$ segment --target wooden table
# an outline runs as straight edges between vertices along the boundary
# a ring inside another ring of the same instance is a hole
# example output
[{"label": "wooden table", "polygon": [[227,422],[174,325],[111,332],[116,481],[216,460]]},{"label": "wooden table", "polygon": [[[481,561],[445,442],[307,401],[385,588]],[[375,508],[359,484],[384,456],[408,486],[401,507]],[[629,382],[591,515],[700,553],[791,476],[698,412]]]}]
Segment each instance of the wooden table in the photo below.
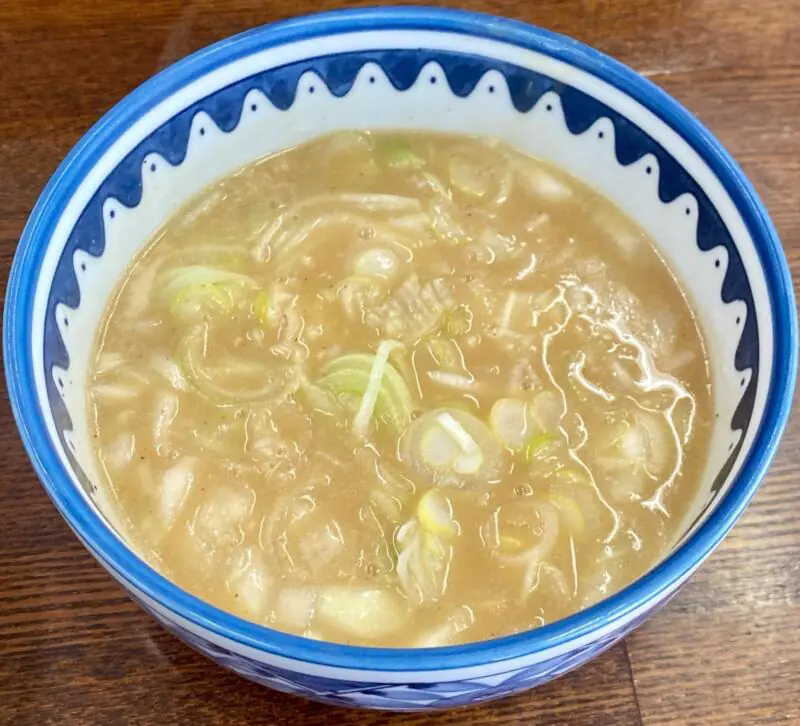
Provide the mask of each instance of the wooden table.
[{"label": "wooden table", "polygon": [[[222,670],[172,638],[137,608],[79,545],[49,501],[32,472],[5,402],[0,409],[0,446],[4,454],[0,471],[0,724],[28,724],[370,724],[690,724],[800,724],[800,481],[800,418],[794,417],[779,456],[752,507],[713,558],[673,602],[623,643],[580,670],[533,692],[478,708],[437,715],[398,716],[331,709],[254,686]],[[774,216],[797,282],[800,271],[800,0],[469,0],[461,6],[512,16],[571,35],[621,59],[672,93],[710,127],[743,166]],[[1,0],[0,11],[0,264],[4,284],[19,233],[42,187],[64,155],[99,115],[158,69],[207,44],[250,27],[292,14],[339,6],[331,0],[167,0],[133,3],[111,0]]]}]

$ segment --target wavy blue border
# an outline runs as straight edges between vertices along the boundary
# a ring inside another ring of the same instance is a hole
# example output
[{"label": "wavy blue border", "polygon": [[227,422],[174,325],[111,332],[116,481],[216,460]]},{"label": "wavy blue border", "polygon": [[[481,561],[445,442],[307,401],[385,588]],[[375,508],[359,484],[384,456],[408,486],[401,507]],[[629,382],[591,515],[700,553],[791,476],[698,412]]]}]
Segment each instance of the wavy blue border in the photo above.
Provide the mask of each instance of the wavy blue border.
[{"label": "wavy blue border", "polygon": [[[13,411],[27,451],[49,495],[89,549],[110,569],[171,611],[219,635],[265,652],[313,663],[358,670],[415,672],[470,667],[535,653],[587,635],[647,603],[653,603],[711,552],[739,517],[756,490],[773,457],[789,414],[797,373],[797,318],[791,280],[779,239],[763,205],[737,165],[715,139],[692,115],[665,93],[623,65],[576,41],[517,22],[464,11],[396,7],[332,12],[283,22],[246,32],[193,54],[149,80],[111,109],[75,146],[46,186],[24,230],[9,279],[4,317],[5,368]],[[268,47],[331,34],[377,29],[437,30],[492,39],[544,53],[597,76],[639,101],[688,141],[714,171],[737,206],[755,242],[766,277],[774,318],[774,374],[769,387],[765,413],[751,450],[736,481],[707,522],[671,556],[643,578],[616,595],[583,612],[531,632],[490,641],[429,651],[362,648],[316,642],[270,630],[229,615],[181,591],[133,555],[103,524],[73,485],[46,433],[33,385],[30,331],[33,291],[41,267],[41,249],[47,244],[61,209],[82,179],[117,136],[135,120],[184,85],[215,68]]]}]

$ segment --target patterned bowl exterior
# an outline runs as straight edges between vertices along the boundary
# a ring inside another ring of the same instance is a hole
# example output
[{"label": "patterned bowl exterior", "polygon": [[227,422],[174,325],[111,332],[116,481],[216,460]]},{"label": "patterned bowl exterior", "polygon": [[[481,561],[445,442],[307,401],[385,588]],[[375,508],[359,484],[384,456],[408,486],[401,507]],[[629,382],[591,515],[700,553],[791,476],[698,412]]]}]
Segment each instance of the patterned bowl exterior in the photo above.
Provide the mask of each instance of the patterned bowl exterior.
[{"label": "patterned bowl exterior", "polygon": [[[790,279],[777,237],[762,206],[739,170],[713,138],[677,104],[634,73],[583,45],[518,23],[468,13],[423,9],[387,9],[324,14],[256,30],[199,52],[150,81],[118,105],[76,147],[48,185],[25,230],[9,284],[5,314],[5,358],[12,403],[26,447],[50,496],[83,543],[143,608],[189,645],[242,676],[270,687],[337,705],[397,710],[420,710],[467,705],[535,687],[576,667],[612,646],[668,600],[723,538],[750,500],[770,461],[787,418],[796,376],[797,325]],[[421,84],[444,85],[455,99],[506,93],[518,113],[559,110],[571,135],[609,140],[620,168],[640,164],[645,175],[658,177],[655,189],[665,208],[673,204],[695,224],[697,251],[714,253],[707,265],[723,269],[717,281],[719,306],[737,303],[730,365],[742,385],[731,406],[730,429],[742,434],[732,438],[708,496],[716,507],[668,559],[631,587],[586,611],[535,631],[488,642],[424,651],[373,649],[319,643],[272,631],[223,613],[172,586],[129,551],[89,502],[95,489],[73,453],[72,421],[63,393],[70,364],[69,323],[82,302],[81,276],[92,259],[104,256],[107,232],[121,213],[139,206],[147,176],[183,163],[193,135],[230,134],[264,102],[280,110],[290,109],[301,94],[327,93],[334,98],[346,98],[358,81],[369,84],[387,80],[398,94]],[[308,57],[258,72],[219,88],[174,114],[121,159],[98,186],[74,224],[51,276],[40,338],[31,322],[36,312],[33,297],[43,284],[41,254],[47,247],[67,199],[100,156],[131,121],[211,70],[267,48],[359,30],[420,32],[420,48],[359,48]],[[464,38],[486,38],[535,51],[590,73],[642,103],[695,148],[731,196],[751,235],[765,280],[763,293],[753,286],[739,246],[704,188],[662,143],[645,133],[633,120],[585,92],[538,71],[457,49],[425,49],[425,33],[455,33]],[[768,387],[758,393],[765,335],[773,352]],[[759,311],[769,306],[772,329],[759,331]],[[51,431],[45,424],[36,387],[45,392]]]},{"label": "patterned bowl exterior", "polygon": [[[536,687],[570,671],[604,652],[628,634],[651,614],[652,610],[629,622],[622,628],[585,646],[525,667],[450,681],[393,683],[389,682],[368,683],[358,680],[350,681],[337,678],[321,677],[283,668],[235,653],[170,621],[143,605],[165,628],[196,650],[223,666],[252,681],[279,691],[313,699],[330,705],[396,711],[414,711],[434,709],[455,708],[495,699]],[[665,603],[666,599],[654,607],[654,609]]]}]

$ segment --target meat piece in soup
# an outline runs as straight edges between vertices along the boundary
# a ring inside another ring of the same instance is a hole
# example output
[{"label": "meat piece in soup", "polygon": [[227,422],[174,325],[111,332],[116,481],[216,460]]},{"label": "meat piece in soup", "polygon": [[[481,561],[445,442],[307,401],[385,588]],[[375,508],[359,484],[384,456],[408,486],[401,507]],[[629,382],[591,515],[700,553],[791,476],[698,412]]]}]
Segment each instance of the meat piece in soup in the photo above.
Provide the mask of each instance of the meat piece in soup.
[{"label": "meat piece in soup", "polygon": [[702,336],[682,289],[646,234],[604,198],[561,171],[488,139],[426,134],[347,132],[322,138],[248,165],[204,191],[171,217],[127,271],[106,313],[89,382],[97,458],[138,549],[176,584],[228,611],[281,630],[336,642],[389,646],[435,646],[480,640],[530,629],[576,612],[634,581],[664,556],[697,492],[708,452],[712,410],[709,376]]}]

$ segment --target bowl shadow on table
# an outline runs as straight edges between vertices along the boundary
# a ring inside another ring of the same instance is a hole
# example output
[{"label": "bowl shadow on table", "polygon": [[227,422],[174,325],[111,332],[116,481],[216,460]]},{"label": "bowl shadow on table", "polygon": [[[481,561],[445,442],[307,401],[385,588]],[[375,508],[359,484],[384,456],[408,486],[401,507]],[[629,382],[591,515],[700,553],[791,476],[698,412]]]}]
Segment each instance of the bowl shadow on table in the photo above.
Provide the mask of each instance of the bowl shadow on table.
[{"label": "bowl shadow on table", "polygon": [[[159,691],[169,696],[151,707],[163,717],[165,711],[190,713],[204,724],[328,724],[367,726],[371,724],[480,724],[513,723],[540,724],[544,726],[621,724],[638,723],[638,715],[626,648],[623,642],[583,667],[534,690],[481,705],[439,712],[397,714],[331,707],[257,685],[221,668],[170,635],[154,623],[144,622],[138,629],[143,646],[141,658],[134,668],[158,673]],[[202,703],[186,703],[203,693]],[[161,723],[172,722],[162,718]]]}]

